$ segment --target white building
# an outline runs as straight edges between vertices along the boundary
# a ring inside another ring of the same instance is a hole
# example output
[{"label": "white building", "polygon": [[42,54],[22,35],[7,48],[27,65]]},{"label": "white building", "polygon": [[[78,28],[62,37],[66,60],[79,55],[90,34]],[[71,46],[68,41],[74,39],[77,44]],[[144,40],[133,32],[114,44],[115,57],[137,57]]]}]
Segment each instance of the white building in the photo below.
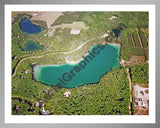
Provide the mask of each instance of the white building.
[{"label": "white building", "polygon": [[64,94],[65,98],[68,98],[69,97],[71,93],[68,91],[67,90]]},{"label": "white building", "polygon": [[70,32],[70,34],[77,34],[77,36],[80,32],[80,30],[78,30],[72,29]]}]

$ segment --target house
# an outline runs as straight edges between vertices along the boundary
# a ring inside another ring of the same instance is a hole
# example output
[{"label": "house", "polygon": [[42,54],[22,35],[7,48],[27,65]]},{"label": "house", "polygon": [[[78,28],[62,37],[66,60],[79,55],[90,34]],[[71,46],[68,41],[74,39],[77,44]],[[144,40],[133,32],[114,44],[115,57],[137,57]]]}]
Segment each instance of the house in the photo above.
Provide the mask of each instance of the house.
[{"label": "house", "polygon": [[54,89],[51,89],[50,92],[54,92]]},{"label": "house", "polygon": [[143,100],[141,103],[141,106],[143,106]]},{"label": "house", "polygon": [[48,94],[51,95],[53,94],[54,90],[55,89],[51,89]]},{"label": "house", "polygon": [[70,34],[74,34],[78,35],[80,32],[80,30],[78,30],[72,29],[70,32]]},{"label": "house", "polygon": [[139,92],[141,93],[139,94],[144,95],[144,92],[142,91]]},{"label": "house", "polygon": [[33,16],[37,16],[38,14],[37,13],[33,13]]},{"label": "house", "polygon": [[32,112],[35,113],[36,111],[36,109],[33,109]]},{"label": "house", "polygon": [[44,104],[44,100],[40,100],[39,103],[39,107],[42,107]]},{"label": "house", "polygon": [[24,73],[27,74],[29,73],[29,70],[25,70]]},{"label": "house", "polygon": [[16,105],[16,110],[19,110],[20,108],[20,106],[18,105]]},{"label": "house", "polygon": [[142,98],[138,98],[138,101],[142,101]]},{"label": "house", "polygon": [[46,89],[42,92],[47,93],[49,91]]},{"label": "house", "polygon": [[138,102],[136,101],[134,102],[135,106],[138,106]]},{"label": "house", "polygon": [[40,99],[42,100],[39,100],[39,103],[44,103],[44,100]]},{"label": "house", "polygon": [[44,102],[45,101],[41,100],[33,105],[36,107],[42,107],[44,103]]},{"label": "house", "polygon": [[50,91],[48,94],[49,94],[50,96],[54,93]]},{"label": "house", "polygon": [[107,33],[106,33],[100,37],[104,38],[110,35]]},{"label": "house", "polygon": [[20,79],[24,79],[24,77],[20,75]]},{"label": "house", "polygon": [[71,93],[68,91],[67,90],[64,94],[65,98],[68,98],[69,97]]},{"label": "house", "polygon": [[43,115],[49,115],[49,110],[45,110],[47,111],[43,111],[42,114]]},{"label": "house", "polygon": [[117,19],[119,17],[116,15],[114,15],[111,17],[107,19],[114,20],[112,19]]},{"label": "house", "polygon": [[17,57],[15,55],[11,58],[13,59],[16,59]]},{"label": "house", "polygon": [[14,19],[14,18],[12,18],[11,20],[13,23]]},{"label": "house", "polygon": [[35,107],[39,107],[39,102],[37,102],[36,104],[35,102]]},{"label": "house", "polygon": [[147,103],[144,101],[142,105],[145,107],[147,107]]}]

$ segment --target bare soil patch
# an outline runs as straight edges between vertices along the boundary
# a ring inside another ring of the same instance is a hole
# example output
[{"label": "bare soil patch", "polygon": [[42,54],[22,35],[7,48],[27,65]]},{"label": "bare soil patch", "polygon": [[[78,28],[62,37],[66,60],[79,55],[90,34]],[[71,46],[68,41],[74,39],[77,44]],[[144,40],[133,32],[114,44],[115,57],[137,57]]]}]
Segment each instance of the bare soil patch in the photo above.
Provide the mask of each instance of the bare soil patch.
[{"label": "bare soil patch", "polygon": [[33,17],[32,16],[31,20],[41,20],[46,22],[47,23],[47,27],[50,28],[51,27],[51,23],[52,25],[56,19],[61,15],[63,15],[63,13],[59,11],[58,12],[54,11],[45,11],[47,12],[43,11],[39,11],[41,12],[34,12],[30,13]]},{"label": "bare soil patch", "polygon": [[132,56],[130,60],[128,61],[121,59],[121,61],[119,62],[122,66],[126,67],[124,66],[132,66],[141,64],[145,64],[146,62],[145,61],[145,57],[143,56]]},{"label": "bare soil patch", "polygon": [[80,30],[78,30],[72,29],[70,33],[71,34],[79,34],[80,32]]},{"label": "bare soil patch", "polygon": [[143,86],[139,85],[141,84],[136,84],[134,85],[133,86],[133,97],[134,101],[135,115],[148,115],[149,113],[149,93],[146,93],[146,89],[147,90],[150,88]]}]

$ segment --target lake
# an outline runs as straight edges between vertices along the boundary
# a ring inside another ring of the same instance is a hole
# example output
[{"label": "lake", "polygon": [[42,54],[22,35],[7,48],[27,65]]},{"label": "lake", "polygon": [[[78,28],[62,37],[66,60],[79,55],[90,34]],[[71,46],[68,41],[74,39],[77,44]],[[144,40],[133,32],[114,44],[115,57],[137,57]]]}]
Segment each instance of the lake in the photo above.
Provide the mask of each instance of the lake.
[{"label": "lake", "polygon": [[22,19],[22,21],[20,23],[20,27],[22,31],[23,32],[24,32],[28,34],[37,34],[41,32],[43,29],[44,31],[44,28],[34,24],[29,20],[26,18]]},{"label": "lake", "polygon": [[34,79],[47,85],[54,86],[69,88],[71,88],[84,85],[85,84],[89,84],[98,83],[101,77],[104,75],[113,68],[118,68],[120,67],[119,62],[119,52],[121,45],[117,43],[113,44],[103,45],[94,45],[86,55],[87,56],[83,56],[81,60],[77,63],[75,64],[71,64],[51,65],[36,65],[33,67],[34,75]]},{"label": "lake", "polygon": [[44,48],[38,44],[38,43],[33,40],[26,40],[22,46],[21,47],[22,50],[25,51],[34,51],[41,50]]}]

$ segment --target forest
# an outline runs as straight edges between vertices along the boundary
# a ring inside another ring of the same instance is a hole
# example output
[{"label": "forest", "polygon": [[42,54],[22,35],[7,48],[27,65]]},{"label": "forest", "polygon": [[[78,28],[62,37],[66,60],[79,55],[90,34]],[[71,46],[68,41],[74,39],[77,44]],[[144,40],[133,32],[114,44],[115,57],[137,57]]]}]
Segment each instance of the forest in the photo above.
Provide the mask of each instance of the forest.
[{"label": "forest", "polygon": [[[126,68],[122,68],[124,69],[112,69],[109,73],[102,77],[102,78],[98,84],[91,84],[69,89],[64,88],[52,87],[46,87],[42,86],[42,88],[38,90],[38,89],[40,85],[36,86],[32,86],[32,89],[29,85],[28,87],[24,84],[26,86],[23,86],[19,87],[19,97],[23,98],[28,99],[33,103],[43,98],[45,106],[44,108],[49,110],[51,113],[49,114],[58,115],[128,115],[129,113],[128,107],[129,103],[129,90],[127,72]],[[34,109],[39,112],[39,107],[32,106],[26,104],[26,107],[23,107],[24,110],[20,112],[22,115],[26,113],[31,114],[40,114],[37,112],[34,113],[27,110]],[[21,108],[21,106],[25,105],[25,103],[15,100],[15,102],[12,101],[12,105],[13,109],[12,114],[18,114],[19,114],[19,111],[16,113],[15,106],[18,104]],[[71,92],[71,93],[70,97],[66,98],[63,95],[66,90]],[[52,95],[49,94],[50,90],[54,90]],[[41,97],[38,96],[38,93],[41,93]],[[35,99],[33,102],[32,100],[34,95]],[[44,90],[48,90],[45,93]],[[35,94],[33,95],[28,95],[30,94]]]},{"label": "forest", "polygon": [[130,68],[131,70],[130,74],[131,72],[131,78],[133,83],[147,84],[148,86],[149,82],[149,69],[148,71],[149,67],[148,64],[144,64],[146,65],[137,65],[133,67]]}]

